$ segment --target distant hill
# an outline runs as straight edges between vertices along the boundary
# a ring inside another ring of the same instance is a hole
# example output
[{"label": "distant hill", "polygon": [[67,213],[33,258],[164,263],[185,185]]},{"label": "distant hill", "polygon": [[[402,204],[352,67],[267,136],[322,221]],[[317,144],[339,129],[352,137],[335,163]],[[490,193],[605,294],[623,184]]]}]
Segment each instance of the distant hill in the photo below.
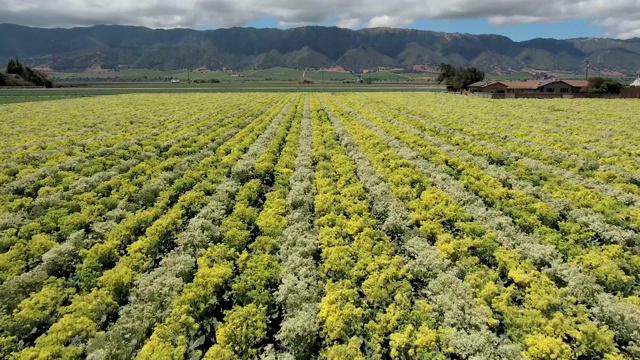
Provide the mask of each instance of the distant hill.
[{"label": "distant hill", "polygon": [[531,71],[558,71],[581,72],[587,59],[595,70],[617,72],[632,75],[640,73],[640,38],[625,40],[590,38],[565,40],[543,39],[515,42],[505,36],[446,33],[408,29],[381,28],[354,30],[331,27],[311,26],[282,30],[278,29],[236,28],[201,31],[189,29],[156,30],[143,27],[109,25],[63,29],[45,29],[0,23],[0,29],[3,39],[0,43],[0,64],[11,58],[20,58],[27,66],[49,68],[58,71],[82,71],[92,68],[136,68],[166,70],[205,68],[212,70],[225,68],[237,69],[263,69],[275,67],[304,68],[323,68],[338,66],[354,71],[383,67],[399,67],[411,69],[417,66],[432,68],[444,62],[457,66],[473,65],[490,72]]}]

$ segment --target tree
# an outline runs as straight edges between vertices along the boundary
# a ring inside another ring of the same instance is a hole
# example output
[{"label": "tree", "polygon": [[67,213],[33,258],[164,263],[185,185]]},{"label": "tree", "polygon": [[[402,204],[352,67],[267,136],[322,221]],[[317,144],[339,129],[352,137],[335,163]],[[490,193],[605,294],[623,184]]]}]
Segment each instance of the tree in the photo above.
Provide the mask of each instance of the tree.
[{"label": "tree", "polygon": [[0,75],[0,86],[6,86],[6,82],[4,78],[4,76],[1,72]]},{"label": "tree", "polygon": [[471,84],[484,80],[485,74],[481,71],[474,67],[470,67],[464,68],[465,67],[456,68],[449,64],[442,63],[439,68],[440,74],[436,80],[439,83],[445,82],[447,89],[457,91],[466,89]]},{"label": "tree", "polygon": [[9,74],[15,74],[24,77],[25,73],[25,70],[21,63],[18,60],[10,59],[7,65],[6,69],[6,73]]},{"label": "tree", "polygon": [[589,79],[589,84],[586,88],[587,93],[604,94],[620,94],[623,84],[617,80],[611,79],[607,79],[600,77],[596,77]]},{"label": "tree", "polygon": [[439,68],[440,73],[436,80],[439,84],[446,80],[448,86],[448,80],[455,78],[455,73],[456,73],[455,69],[456,68],[451,65],[442,62]]}]

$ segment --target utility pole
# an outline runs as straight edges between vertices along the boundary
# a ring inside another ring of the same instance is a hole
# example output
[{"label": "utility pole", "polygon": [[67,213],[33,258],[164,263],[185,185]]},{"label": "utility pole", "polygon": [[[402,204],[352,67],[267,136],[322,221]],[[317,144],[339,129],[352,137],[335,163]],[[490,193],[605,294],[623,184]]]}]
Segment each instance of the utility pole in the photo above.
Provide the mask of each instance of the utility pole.
[{"label": "utility pole", "polygon": [[590,61],[588,60],[586,60],[586,69],[585,80],[589,81],[588,80],[589,68]]},{"label": "utility pole", "polygon": [[190,70],[188,67],[187,72],[188,78],[187,83],[190,84]]}]

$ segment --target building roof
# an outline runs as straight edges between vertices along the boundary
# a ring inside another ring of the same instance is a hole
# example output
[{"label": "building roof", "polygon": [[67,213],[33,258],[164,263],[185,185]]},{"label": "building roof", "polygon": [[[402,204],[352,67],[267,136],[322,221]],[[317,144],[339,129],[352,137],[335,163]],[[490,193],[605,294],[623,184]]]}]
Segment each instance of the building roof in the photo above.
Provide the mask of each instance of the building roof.
[{"label": "building roof", "polygon": [[502,85],[510,89],[534,89],[537,87],[538,81],[533,80],[527,81],[522,81],[500,80],[495,80],[491,81],[483,81],[479,82],[469,85],[469,87],[479,87],[483,88],[491,85],[498,84]]},{"label": "building roof", "polygon": [[638,86],[636,87],[640,87],[640,77],[636,79],[630,86],[634,87]]},{"label": "building roof", "polygon": [[544,79],[546,80],[541,80],[539,84],[539,87],[545,86],[556,82],[559,81],[556,79]]},{"label": "building roof", "polygon": [[508,89],[529,89],[533,90],[537,89],[540,85],[540,81],[534,80],[526,80],[524,81],[500,81],[503,85],[507,86]]},{"label": "building roof", "polygon": [[589,85],[589,81],[585,80],[559,80],[557,81],[562,82],[570,86],[580,88],[585,87]]},{"label": "building roof", "polygon": [[469,85],[469,87],[484,87],[495,83],[498,81],[489,81],[483,80]]},{"label": "building roof", "polygon": [[501,84],[509,89],[520,90],[536,90],[544,86],[558,82],[562,82],[572,87],[578,87],[576,88],[586,87],[590,82],[583,80],[569,80],[547,79],[544,80],[523,80],[519,81],[511,80],[483,81],[472,84],[468,87],[478,87],[483,88],[492,85],[497,84]]}]

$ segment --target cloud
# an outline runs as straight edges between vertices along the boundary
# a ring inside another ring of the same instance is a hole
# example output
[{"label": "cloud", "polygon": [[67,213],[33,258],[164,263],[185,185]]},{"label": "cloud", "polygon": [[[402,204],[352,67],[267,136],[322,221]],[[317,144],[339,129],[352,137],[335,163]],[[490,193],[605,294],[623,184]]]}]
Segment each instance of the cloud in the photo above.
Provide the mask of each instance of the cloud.
[{"label": "cloud", "polygon": [[609,30],[605,34],[605,36],[617,37],[622,38],[627,38],[640,37],[640,17],[636,17],[635,19],[623,19],[611,17],[603,19],[594,21],[594,25],[597,26],[602,27]]},{"label": "cloud", "polygon": [[337,23],[335,25],[342,28],[346,28],[355,29],[361,27],[362,23],[362,19],[357,17],[355,18],[344,18],[344,17],[339,19]]},{"label": "cloud", "polygon": [[380,27],[403,27],[411,24],[414,20],[406,17],[400,16],[393,16],[385,15],[383,16],[377,16],[370,19],[365,27],[373,28]]},{"label": "cloud", "polygon": [[267,17],[276,19],[281,26],[290,26],[310,24],[335,25],[349,28],[386,26],[395,27],[405,27],[418,20],[467,19],[485,19],[495,25],[548,22],[555,22],[574,19],[591,19],[594,26],[602,27],[608,36],[626,38],[640,35],[640,0],[447,0],[327,0],[319,1],[297,0],[137,0],[0,0],[0,23],[4,22],[46,27],[65,27],[101,24],[130,24],[160,28],[183,27],[219,27],[242,26],[254,20]]}]

